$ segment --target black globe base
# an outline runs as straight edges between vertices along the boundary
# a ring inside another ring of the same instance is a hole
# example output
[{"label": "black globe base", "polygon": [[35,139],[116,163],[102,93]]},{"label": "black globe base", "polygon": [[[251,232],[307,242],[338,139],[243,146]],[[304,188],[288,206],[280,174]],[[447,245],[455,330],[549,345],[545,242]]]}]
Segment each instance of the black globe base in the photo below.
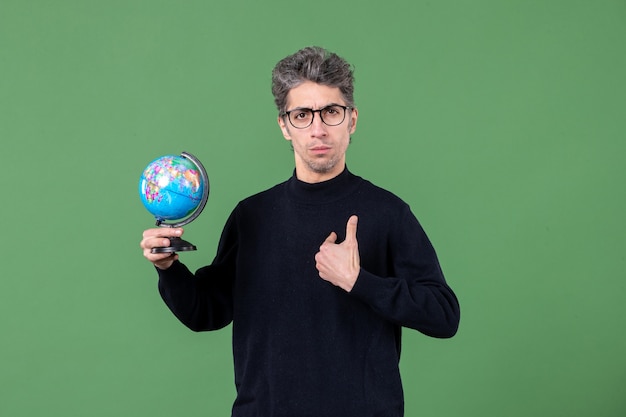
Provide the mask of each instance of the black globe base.
[{"label": "black globe base", "polygon": [[170,253],[188,251],[193,251],[197,250],[196,246],[187,241],[177,237],[169,238],[170,242],[170,246],[166,247],[156,247],[151,249],[151,253]]}]

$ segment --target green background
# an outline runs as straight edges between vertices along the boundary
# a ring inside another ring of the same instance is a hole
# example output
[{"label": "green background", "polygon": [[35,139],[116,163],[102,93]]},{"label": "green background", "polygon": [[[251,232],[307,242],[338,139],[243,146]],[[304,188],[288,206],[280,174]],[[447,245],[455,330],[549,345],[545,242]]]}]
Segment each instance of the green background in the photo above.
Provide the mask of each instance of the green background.
[{"label": "green background", "polygon": [[347,157],[351,170],[396,193],[411,205],[438,251],[443,268],[462,305],[462,323],[456,338],[439,341],[405,330],[401,364],[405,386],[407,416],[626,416],[625,156],[626,152],[626,1],[431,1],[337,2],[118,0],[96,1],[0,0],[0,139],[1,143],[0,416],[228,416],[234,395],[229,328],[211,333],[193,334],[176,321],[158,297],[155,274],[138,247],[142,231],[154,224],[137,196],[140,171],[156,156],[187,151],[199,157],[208,169],[212,187],[208,206],[185,234],[200,250],[181,255],[192,269],[211,261],[225,219],[239,200],[289,177],[293,168],[293,155],[278,128],[270,88],[270,70],[278,60],[306,45],[321,45],[339,53],[355,65],[359,125]]}]

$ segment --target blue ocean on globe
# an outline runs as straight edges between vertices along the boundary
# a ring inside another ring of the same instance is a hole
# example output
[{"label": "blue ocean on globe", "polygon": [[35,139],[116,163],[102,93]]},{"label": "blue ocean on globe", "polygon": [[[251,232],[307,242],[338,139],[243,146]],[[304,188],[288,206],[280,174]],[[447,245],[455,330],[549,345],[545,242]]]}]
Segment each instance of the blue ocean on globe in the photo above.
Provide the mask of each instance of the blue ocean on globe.
[{"label": "blue ocean on globe", "polygon": [[172,155],[167,155],[158,158],[151,162],[142,173],[139,184],[139,192],[141,200],[146,209],[159,221],[176,220],[183,219],[192,213],[201,202],[205,185],[199,170],[190,160],[182,156]]}]

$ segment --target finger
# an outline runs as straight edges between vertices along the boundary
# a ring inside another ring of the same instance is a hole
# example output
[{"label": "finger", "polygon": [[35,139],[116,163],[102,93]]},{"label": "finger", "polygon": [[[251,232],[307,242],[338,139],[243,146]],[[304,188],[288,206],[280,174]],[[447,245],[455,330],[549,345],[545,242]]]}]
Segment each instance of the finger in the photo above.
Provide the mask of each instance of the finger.
[{"label": "finger", "polygon": [[157,240],[156,245],[152,243],[144,244],[142,250],[143,248],[143,254],[149,261],[154,262],[163,260],[173,256],[177,252],[160,252],[162,251],[153,252],[153,248],[164,248],[170,246],[170,242],[166,239],[164,239],[164,244],[160,244],[161,240]]},{"label": "finger", "polygon": [[145,250],[149,250],[155,247],[165,247],[170,246],[170,242],[168,238],[161,237],[157,236],[158,237],[144,237],[140,243],[140,247]]},{"label": "finger", "polygon": [[143,241],[142,242],[142,246],[144,249],[148,249],[150,250],[154,248],[165,247],[169,247],[170,245],[170,240],[166,238],[150,238],[152,239],[147,239]]},{"label": "finger", "polygon": [[356,215],[352,215],[348,220],[346,227],[346,241],[356,241],[356,234],[357,230],[358,218]]},{"label": "finger", "polygon": [[331,232],[329,236],[325,239],[324,243],[335,243],[337,239],[337,236],[335,232]]},{"label": "finger", "polygon": [[170,228],[163,227],[159,228],[146,229],[143,233],[143,239],[154,237],[174,237],[181,236],[185,231],[181,228]]},{"label": "finger", "polygon": [[176,237],[181,236],[185,231],[181,228],[153,228],[153,229],[144,230],[140,246],[145,249],[150,249],[154,247],[166,247],[170,245],[169,237]]}]

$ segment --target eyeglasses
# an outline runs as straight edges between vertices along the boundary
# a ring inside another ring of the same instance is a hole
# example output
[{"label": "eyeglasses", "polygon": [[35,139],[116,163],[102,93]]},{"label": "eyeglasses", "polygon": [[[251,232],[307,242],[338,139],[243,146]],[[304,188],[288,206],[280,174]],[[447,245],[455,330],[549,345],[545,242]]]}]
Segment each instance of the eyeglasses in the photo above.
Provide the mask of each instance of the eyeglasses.
[{"label": "eyeglasses", "polygon": [[283,116],[287,116],[292,126],[299,129],[303,129],[308,127],[313,123],[314,115],[315,113],[319,113],[321,121],[328,126],[335,126],[340,125],[345,120],[346,110],[352,109],[352,107],[333,104],[318,110],[314,110],[306,108],[300,108],[289,111],[283,113]]}]

